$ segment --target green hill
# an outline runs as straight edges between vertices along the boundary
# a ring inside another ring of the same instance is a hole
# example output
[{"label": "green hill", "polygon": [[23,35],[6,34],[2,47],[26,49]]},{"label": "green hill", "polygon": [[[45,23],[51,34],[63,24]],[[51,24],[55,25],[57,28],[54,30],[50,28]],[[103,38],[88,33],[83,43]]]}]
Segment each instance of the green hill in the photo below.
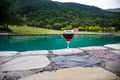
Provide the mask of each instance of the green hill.
[{"label": "green hill", "polygon": [[118,13],[109,12],[93,6],[91,6],[75,3],[66,3],[56,2],[49,0],[11,0],[11,4],[10,11],[12,17],[16,17],[11,20],[11,24],[23,25],[27,24],[28,26],[32,26],[44,28],[53,29],[60,29],[69,25],[72,25],[72,27],[85,26],[91,26],[97,25],[103,27],[109,27],[113,26],[116,27],[120,27],[120,17],[119,19],[120,14]]},{"label": "green hill", "polygon": [[113,9],[106,9],[107,11],[116,12],[120,12],[120,8],[117,8]]}]

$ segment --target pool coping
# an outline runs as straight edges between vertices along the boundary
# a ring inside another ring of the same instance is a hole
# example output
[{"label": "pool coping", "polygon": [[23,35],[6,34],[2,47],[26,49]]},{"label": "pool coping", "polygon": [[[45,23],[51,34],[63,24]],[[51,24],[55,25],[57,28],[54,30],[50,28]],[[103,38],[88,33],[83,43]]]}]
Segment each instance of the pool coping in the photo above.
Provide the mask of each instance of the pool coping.
[{"label": "pool coping", "polygon": [[[39,53],[39,55],[47,55],[51,53],[52,50],[52,54],[59,55],[59,54],[56,54],[56,52],[65,51],[65,48],[62,49],[50,49],[50,50],[28,50],[28,51],[0,51],[0,53],[1,55],[0,55],[2,57],[3,56],[4,57],[4,56],[15,56],[16,54],[20,54],[20,55],[24,56],[24,54],[23,53]],[[80,51],[80,52],[77,53],[82,53],[87,50],[87,51],[94,51],[94,50],[116,50],[116,51],[120,51],[120,48],[118,47],[118,44],[120,46],[120,43],[116,43],[116,44],[106,44],[101,46],[88,46],[88,47],[70,48],[70,49],[73,49],[74,52],[74,49],[75,49],[75,52],[76,52],[77,49]],[[70,55],[74,53],[75,54],[78,54],[73,52],[73,53],[70,53],[70,54],[62,54],[62,55]],[[25,55],[38,55],[38,54],[25,54]],[[9,53],[6,55],[5,53]],[[54,53],[54,51],[57,51]],[[44,52],[44,54],[43,53]],[[114,45],[114,46],[113,45]],[[2,55],[3,54],[3,55]],[[5,55],[4,54],[5,54]]]},{"label": "pool coping", "polygon": [[[18,34],[6,33],[0,33],[0,36],[39,36],[52,35],[63,35],[61,34]],[[73,33],[76,35],[101,35],[114,36],[120,36],[120,34],[116,33],[91,33],[89,34],[90,33],[83,34],[85,33],[81,34],[83,33],[78,34],[80,33]]]},{"label": "pool coping", "polygon": [[[118,51],[118,53],[111,53],[114,55],[119,55],[120,57],[120,52],[119,54],[120,49],[114,49],[114,47],[112,48],[111,46],[107,46],[103,45],[104,46],[93,46],[78,48],[74,48],[77,49],[82,50],[82,52],[80,52],[72,54],[56,54],[52,51],[56,51],[54,50],[46,50],[42,51],[43,50],[35,51],[37,50],[33,51],[25,51],[25,53],[29,53],[24,55],[23,56],[22,52],[16,52],[16,54],[12,54],[10,53],[9,57],[8,55],[6,56],[0,56],[1,59],[3,59],[3,62],[1,64],[7,63],[8,62],[17,58],[17,59],[21,57],[26,57],[37,56],[35,57],[40,56],[45,56],[49,59],[47,60],[50,60],[50,64],[49,65],[42,68],[29,69],[25,70],[8,71],[2,71],[1,74],[5,77],[16,80],[15,78],[19,79],[25,77],[26,77],[26,75],[29,75],[29,76],[34,74],[43,72],[48,71],[54,71],[62,69],[66,69],[59,66],[55,65],[51,59],[56,57],[63,56],[80,56],[89,55],[89,57],[95,57],[96,59],[100,59],[100,61],[101,59],[100,64],[93,64],[89,66],[84,67],[82,68],[91,67],[100,67],[106,69],[106,70],[111,72],[115,74],[116,75],[120,76],[120,71],[119,73],[113,69],[113,72],[111,68],[109,70],[109,63],[112,67],[112,64],[118,64],[114,62],[120,62],[117,60],[120,60],[120,59],[114,60],[110,59],[112,58],[109,59],[109,58],[111,55],[108,57],[104,58],[104,55],[103,57],[99,57],[88,52],[93,52],[91,53],[97,52],[94,54],[98,53],[102,53],[101,52],[105,51],[105,52],[107,55],[106,51],[111,52],[111,51],[115,52],[113,51]],[[118,43],[116,44],[113,45],[119,45],[120,47],[120,43]],[[41,51],[44,52],[44,54],[41,54]],[[16,73],[18,75],[13,75]],[[58,50],[62,50],[64,49],[60,49]],[[107,44],[110,45],[112,44]],[[77,52],[76,49],[75,51]],[[22,74],[27,74],[25,75]],[[31,53],[32,52],[34,53]],[[7,75],[9,76],[6,76]]]}]

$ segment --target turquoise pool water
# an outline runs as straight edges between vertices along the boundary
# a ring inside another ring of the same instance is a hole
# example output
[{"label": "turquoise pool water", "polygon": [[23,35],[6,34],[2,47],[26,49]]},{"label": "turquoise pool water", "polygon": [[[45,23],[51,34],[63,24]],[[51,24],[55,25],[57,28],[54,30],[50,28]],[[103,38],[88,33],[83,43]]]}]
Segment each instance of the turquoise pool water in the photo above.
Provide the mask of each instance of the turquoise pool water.
[{"label": "turquoise pool water", "polygon": [[[41,35],[43,36],[0,36],[0,51],[22,51],[37,50],[46,50],[61,49],[66,48],[66,42],[62,36],[63,35],[43,35],[45,36]],[[101,46],[107,44],[120,43],[120,36],[111,36],[95,35],[75,35],[73,39],[71,40],[70,47],[73,48],[83,47],[92,46]]]}]

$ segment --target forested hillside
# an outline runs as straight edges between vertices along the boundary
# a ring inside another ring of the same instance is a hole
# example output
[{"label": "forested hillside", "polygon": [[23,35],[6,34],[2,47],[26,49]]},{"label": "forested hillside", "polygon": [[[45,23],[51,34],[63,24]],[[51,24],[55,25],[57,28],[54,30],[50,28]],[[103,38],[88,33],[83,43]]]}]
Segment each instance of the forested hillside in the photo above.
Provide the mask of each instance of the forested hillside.
[{"label": "forested hillside", "polygon": [[51,29],[60,29],[62,28],[70,25],[72,28],[75,27],[84,26],[82,27],[91,26],[110,27],[116,27],[120,28],[120,14],[118,13],[106,11],[96,7],[92,6],[84,5],[76,3],[68,3],[54,2],[50,0],[10,0],[11,4],[9,12],[10,14],[10,19],[9,24],[24,25],[39,27]]},{"label": "forested hillside", "polygon": [[120,12],[120,8],[117,8],[113,9],[107,9],[107,11],[116,12]]}]

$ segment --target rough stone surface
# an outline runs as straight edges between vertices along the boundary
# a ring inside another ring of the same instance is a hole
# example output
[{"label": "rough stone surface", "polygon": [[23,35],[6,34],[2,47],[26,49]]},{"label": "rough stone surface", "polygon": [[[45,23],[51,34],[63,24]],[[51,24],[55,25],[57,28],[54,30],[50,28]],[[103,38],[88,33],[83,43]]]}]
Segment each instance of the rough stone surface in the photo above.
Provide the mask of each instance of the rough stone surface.
[{"label": "rough stone surface", "polygon": [[3,63],[7,62],[13,59],[13,57],[0,57],[0,65]]},{"label": "rough stone surface", "polygon": [[120,80],[120,77],[119,77],[114,74],[110,72],[105,70],[105,69],[98,67],[92,67],[94,68],[90,67],[86,68],[78,67],[76,68],[70,68],[54,71],[56,72],[52,71],[54,72],[47,72],[36,74],[29,76],[26,77],[19,80]]},{"label": "rough stone surface", "polygon": [[[111,72],[114,75],[113,73],[118,74],[116,75],[120,76],[120,53],[119,46],[115,47],[117,46],[115,45],[120,45],[120,42],[119,44],[115,44],[114,46],[111,46],[115,48],[108,47],[96,46],[80,48],[78,49],[74,48],[70,49],[72,51],[66,51],[65,49],[57,50],[53,50],[49,51],[45,50],[31,51],[22,52],[8,51],[0,51],[0,80],[17,80],[26,76],[30,76],[31,75],[40,73],[43,77],[38,78],[37,76],[36,79],[31,79],[34,80],[72,80],[99,80],[98,78],[100,78],[100,80],[116,80],[118,79],[113,79],[115,77],[108,75],[106,73],[99,71],[94,74],[97,78],[93,78],[91,79],[91,75],[93,77],[93,75],[89,71],[85,74],[82,72],[86,71],[87,67],[92,71],[96,70],[96,68],[92,69],[92,67],[98,67],[100,66]],[[64,77],[64,72],[59,75],[62,75],[63,73],[63,78],[56,78],[56,74],[58,74],[58,73],[50,72],[52,71],[57,70],[57,72],[60,72],[56,69],[60,69],[67,70],[64,68],[68,68],[69,70],[76,69],[72,67],[79,67],[81,68],[81,66],[85,69],[81,70],[83,69],[80,70],[81,73],[80,74],[81,77],[79,78],[79,72],[75,71],[71,71],[69,74],[71,78],[70,79],[68,75]],[[52,62],[49,61],[47,57],[49,57],[49,58]],[[101,79],[101,75],[102,76],[106,77]],[[110,77],[112,77],[112,79],[108,79]],[[45,72],[47,71],[51,71],[49,72]],[[90,76],[87,75],[91,74],[90,75]],[[47,76],[46,73],[48,74]],[[45,75],[43,76],[44,73]],[[53,75],[51,76],[48,75]],[[81,78],[82,77],[83,75],[83,78]],[[54,75],[52,74],[54,73]],[[74,76],[75,74],[75,78]],[[27,80],[29,80],[28,78]],[[50,78],[47,78],[48,77]],[[86,78],[87,77],[89,78]]]},{"label": "rough stone surface", "polygon": [[85,47],[79,49],[86,50],[107,50],[107,48],[100,46],[93,46],[89,47]]},{"label": "rough stone surface", "polygon": [[4,76],[0,71],[0,80],[2,80]]},{"label": "rough stone surface", "polygon": [[79,49],[73,48],[68,49],[70,50],[65,49],[55,50],[53,50],[53,54],[60,55],[64,55],[77,54],[82,54],[83,52],[84,51]]},{"label": "rough stone surface", "polygon": [[13,51],[0,51],[0,56],[13,56],[19,52]]},{"label": "rough stone surface", "polygon": [[10,61],[0,65],[0,70],[3,71],[9,71],[22,70],[30,69],[41,68],[46,67],[50,62],[46,56],[28,56],[24,57],[19,57],[14,59]]},{"label": "rough stone surface", "polygon": [[120,74],[120,59],[116,61],[114,61],[106,62],[105,64],[105,68],[111,71],[115,72],[119,72]]},{"label": "rough stone surface", "polygon": [[119,55],[114,54],[111,52],[107,50],[97,50],[93,51],[87,51],[87,53],[98,58],[104,59],[115,60],[119,59],[120,57]]},{"label": "rough stone surface", "polygon": [[115,54],[120,55],[120,50],[111,50],[109,51]]},{"label": "rough stone surface", "polygon": [[45,55],[49,54],[47,50],[42,50],[38,51],[30,51],[22,52],[19,54],[24,55]]},{"label": "rough stone surface", "polygon": [[60,67],[69,67],[67,68],[71,67],[82,66],[88,66],[100,63],[101,60],[94,57],[91,57],[87,55],[83,55],[85,56],[59,56],[51,58],[53,62],[56,62],[54,63]]},{"label": "rough stone surface", "polygon": [[120,44],[108,44],[103,46],[114,49],[120,50]]}]

